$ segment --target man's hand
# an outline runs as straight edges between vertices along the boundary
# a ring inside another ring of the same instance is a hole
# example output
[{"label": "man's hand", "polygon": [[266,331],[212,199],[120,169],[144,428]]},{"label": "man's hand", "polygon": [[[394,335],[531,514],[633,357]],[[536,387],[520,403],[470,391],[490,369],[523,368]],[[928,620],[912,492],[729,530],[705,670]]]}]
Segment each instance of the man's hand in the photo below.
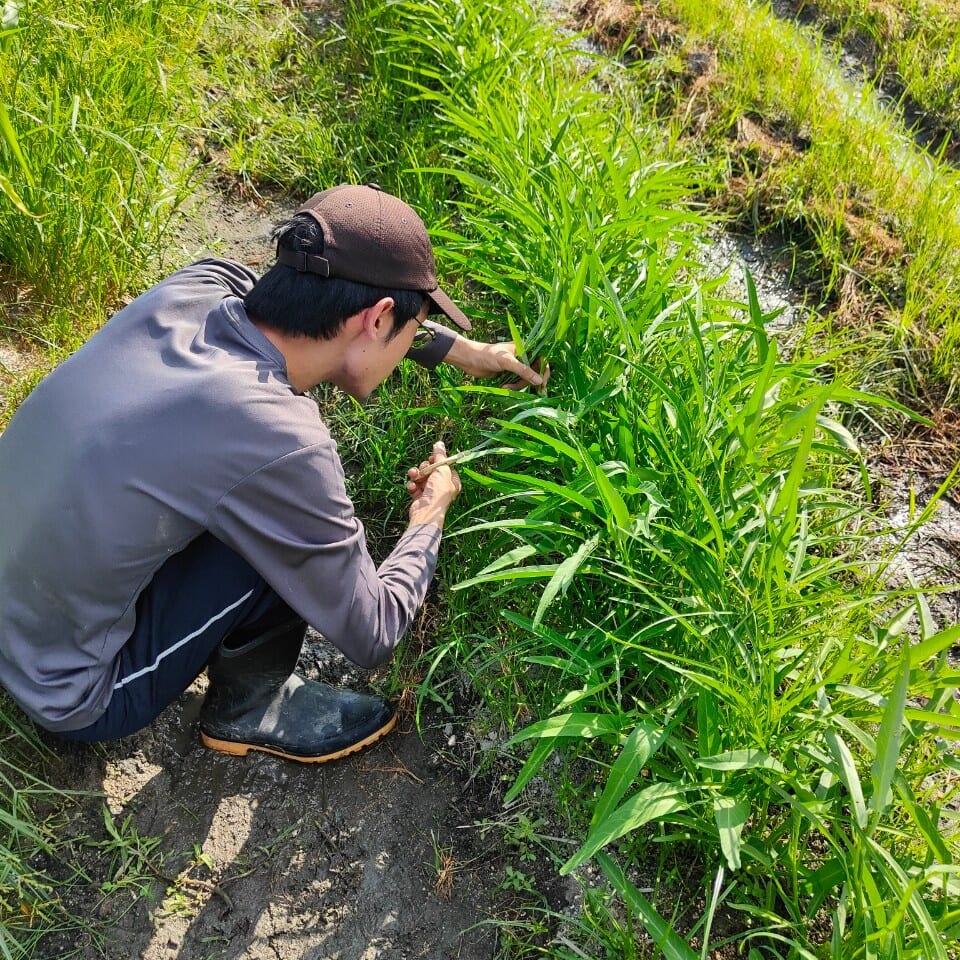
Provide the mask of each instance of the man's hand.
[{"label": "man's hand", "polygon": [[409,513],[411,526],[430,523],[434,524],[442,529],[447,510],[460,492],[461,484],[457,472],[447,465],[438,466],[426,473],[429,467],[446,458],[446,450],[442,441],[438,441],[434,446],[429,459],[422,462],[419,467],[410,467],[408,474],[407,489],[412,499]]},{"label": "man's hand", "polygon": [[540,373],[538,360],[532,366],[524,363],[517,358],[515,345],[511,343],[481,343],[458,335],[445,358],[445,362],[452,364],[471,376],[484,378],[496,376],[501,373],[515,374],[520,379],[504,385],[509,389],[519,389],[530,385],[540,388],[540,392],[544,392],[549,376],[549,366]]}]

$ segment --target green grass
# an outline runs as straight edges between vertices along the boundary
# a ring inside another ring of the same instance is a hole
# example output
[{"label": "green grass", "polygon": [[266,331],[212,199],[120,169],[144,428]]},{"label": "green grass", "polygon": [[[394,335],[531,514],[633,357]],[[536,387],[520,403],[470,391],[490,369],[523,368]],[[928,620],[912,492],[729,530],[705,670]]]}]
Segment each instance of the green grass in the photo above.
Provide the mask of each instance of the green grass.
[{"label": "green grass", "polygon": [[303,12],[281,0],[265,0],[255,3],[243,2],[212,10],[200,54],[210,92],[203,119],[202,146],[221,172],[239,178],[243,189],[270,184],[305,197],[326,185],[342,182],[378,182],[384,189],[417,195],[424,215],[424,182],[405,190],[406,168],[411,161],[422,163],[430,154],[429,138],[419,131],[428,114],[401,90],[387,87],[377,71],[380,38],[374,34],[366,3],[348,0],[334,18],[310,10]]},{"label": "green grass", "polygon": [[[636,67],[641,83],[652,84],[657,75],[675,78],[675,85],[659,92],[660,107],[682,153],[696,151],[717,170],[717,205],[735,212],[743,224],[778,234],[793,248],[799,278],[820,288],[820,299],[837,309],[840,339],[859,337],[861,358],[876,380],[883,377],[892,353],[906,372],[898,387],[908,394],[937,379],[950,384],[955,376],[960,320],[953,291],[960,268],[957,258],[960,225],[953,213],[958,185],[957,171],[917,148],[895,114],[880,109],[873,97],[842,77],[836,57],[817,32],[774,17],[766,4],[713,0],[709,3],[669,0],[658,8],[686,30],[682,46],[667,47]],[[707,43],[718,51],[718,71],[700,88],[683,77],[685,51]],[[781,146],[775,157],[763,145],[731,137],[743,117],[757,121]],[[870,330],[850,331],[850,313],[856,323],[872,322]]]},{"label": "green grass", "polygon": [[0,744],[0,957],[9,958],[30,956],[46,930],[64,922],[63,910],[59,907],[55,884],[45,871],[34,866],[37,856],[49,855],[58,845],[57,828],[38,809],[61,796],[58,791],[27,771],[40,765],[46,752],[32,727],[2,694],[0,698],[0,721],[5,732]]},{"label": "green grass", "polygon": [[185,194],[190,165],[181,136],[183,125],[192,123],[186,57],[205,18],[207,5],[202,0],[168,3],[74,3],[69,9],[43,0],[25,5],[0,34],[0,104],[3,108],[0,144],[5,176],[0,185],[8,200],[0,208],[0,260],[5,296],[37,304],[35,331],[54,342],[69,340],[74,328],[69,308],[82,304],[86,317],[113,307],[135,278],[139,280],[161,240],[173,209]]},{"label": "green grass", "polygon": [[960,130],[960,113],[955,94],[960,78],[960,35],[955,4],[933,0],[904,0],[896,4],[877,3],[866,0],[818,0],[814,7],[816,14],[839,34],[840,38],[866,40],[871,60],[870,67],[880,76],[891,78],[913,103],[927,114],[933,114],[951,133],[952,142]]},{"label": "green grass", "polygon": [[[831,917],[830,956],[943,956],[958,917],[942,906],[955,892],[953,854],[936,831],[939,803],[924,793],[925,777],[946,759],[935,738],[956,733],[955,678],[944,659],[956,631],[936,632],[920,596],[892,595],[881,585],[885,557],[861,560],[880,520],[854,440],[842,424],[842,411],[883,403],[824,375],[828,356],[799,347],[787,358],[768,334],[756,300],[734,312],[682,282],[689,214],[677,213],[688,172],[657,162],[656,140],[631,120],[617,94],[600,94],[548,32],[513,8],[457,5],[461,34],[446,37],[454,11],[441,2],[393,7],[385,65],[435,108],[447,161],[438,171],[459,181],[460,231],[442,234],[472,281],[495,291],[520,340],[548,353],[557,373],[552,399],[520,399],[480,389],[488,442],[513,450],[483,472],[463,471],[487,497],[471,503],[446,572],[459,580],[449,614],[461,640],[438,649],[433,664],[456,658],[481,686],[493,684],[505,723],[527,710],[542,718],[514,737],[534,746],[507,800],[517,796],[558,745],[593,757],[601,787],[591,800],[591,825],[564,873],[609,847],[629,855],[652,822],[663,826],[660,843],[694,843],[729,912],[740,913],[738,938],[758,951],[783,946],[796,956],[817,948],[817,920]],[[603,869],[651,934],[671,929],[606,857]],[[920,610],[922,644],[911,648],[901,628],[909,610]],[[907,708],[907,691],[929,697],[933,710]],[[464,578],[463,556],[486,557]],[[670,948],[680,957],[689,919]]]},{"label": "green grass", "polygon": [[[720,45],[723,71],[708,134],[750,109],[810,135],[812,148],[761,186],[815,224],[828,288],[860,262],[842,238],[850,198],[893,214],[909,251],[901,292],[881,332],[890,342],[825,347],[822,327],[780,343],[751,288],[747,304],[729,304],[698,283],[692,244],[708,228],[692,199],[722,189],[716,150],[681,156],[686,128],[663,121],[669,84],[654,84],[655,63],[623,69],[587,61],[527,6],[475,0],[349,3],[338,26],[275,3],[98,7],[22,21],[2,42],[17,45],[21,74],[0,65],[0,98],[8,107],[0,239],[7,278],[70,310],[92,297],[91,315],[136,281],[143,281],[195,153],[235,190],[287,185],[301,196],[341,179],[376,180],[414,204],[434,231],[441,271],[477,318],[478,337],[512,336],[528,356],[548,356],[554,375],[547,397],[464,383],[455,372],[441,372],[438,396],[420,371],[401,370],[367,407],[319,396],[349,469],[351,486],[379,550],[404,521],[403,470],[437,437],[484,454],[462,468],[465,485],[442,554],[438,643],[394,674],[394,684],[415,677],[421,699],[454,710],[452,691],[466,675],[491,727],[512,731],[509,801],[523,798],[536,777],[553,783],[568,842],[553,852],[556,871],[579,874],[592,861],[605,879],[574,924],[533,908],[502,929],[501,955],[705,957],[723,945],[759,957],[901,958],[949,956],[958,935],[955,790],[942,781],[960,722],[947,651],[958,635],[936,625],[921,590],[886,588],[884,572],[906,530],[889,531],[849,424],[864,410],[903,423],[907,410],[869,394],[843,371],[881,370],[889,344],[906,351],[939,322],[941,361],[951,357],[954,223],[934,212],[955,187],[946,173],[902,200],[889,148],[903,132],[873,114],[851,116],[814,45],[793,59],[794,35],[752,6],[687,5],[683,17]],[[48,924],[60,922],[50,878],[31,873],[30,858],[49,841],[23,788],[35,759],[5,755],[19,770],[8,785],[1,868],[25,883],[3,900],[0,933],[10,955],[27,955]],[[84,127],[61,116],[72,76],[123,117],[107,145],[80,142],[104,161],[86,167],[72,159]],[[95,46],[108,29],[143,31],[154,30],[112,81]],[[72,282],[43,268],[43,255],[69,242],[78,258]],[[548,840],[511,826],[512,842],[545,858]],[[88,254],[97,242],[132,243],[118,264]],[[93,54],[57,60],[76,32]],[[130,233],[129,211],[160,211],[141,232]],[[70,194],[62,237],[46,215]],[[112,835],[117,856],[150,840]],[[63,158],[50,147],[54,130],[67,141]],[[650,865],[653,892],[632,866]],[[78,169],[94,178],[68,192]],[[527,884],[522,864],[504,883]],[[63,89],[49,93],[56,71],[65,71]],[[61,98],[43,118],[35,104]],[[160,77],[167,91],[131,77]]]}]

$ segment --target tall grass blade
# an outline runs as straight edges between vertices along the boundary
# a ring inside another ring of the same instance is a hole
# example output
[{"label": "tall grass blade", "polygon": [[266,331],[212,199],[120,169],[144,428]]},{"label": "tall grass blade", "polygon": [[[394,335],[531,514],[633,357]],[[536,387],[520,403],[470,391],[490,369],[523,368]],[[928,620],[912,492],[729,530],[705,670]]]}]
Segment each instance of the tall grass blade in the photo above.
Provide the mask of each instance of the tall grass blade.
[{"label": "tall grass blade", "polygon": [[627,879],[619,865],[606,854],[601,852],[596,858],[607,879],[642,923],[655,944],[663,953],[666,960],[697,960],[697,956],[655,909],[651,903]]},{"label": "tall grass blade", "polygon": [[854,758],[849,748],[843,739],[835,729],[828,727],[824,732],[824,737],[833,756],[837,763],[839,776],[847,790],[853,807],[856,823],[862,830],[866,830],[868,825],[868,812],[859,775]]},{"label": "tall grass blade", "polygon": [[529,756],[504,797],[503,804],[510,804],[517,798],[529,782],[538,772],[544,763],[557,746],[553,739],[543,739],[535,744]]},{"label": "tall grass blade", "polygon": [[872,828],[869,833],[874,833],[882,816],[890,804],[893,782],[899,760],[910,669],[910,655],[909,644],[904,644],[901,654],[899,670],[885,707],[878,734],[876,756],[871,767],[873,790],[870,805],[872,817]]},{"label": "tall grass blade", "polygon": [[533,627],[538,626],[551,603],[558,593],[565,592],[586,560],[597,547],[599,540],[599,535],[594,535],[582,545],[575,553],[560,564],[546,586],[538,604],[533,620]]},{"label": "tall grass blade", "polygon": [[579,712],[559,715],[534,723],[515,734],[507,743],[511,744],[530,739],[565,737],[592,738],[597,736],[615,734],[619,732],[620,726],[619,718],[608,715]]},{"label": "tall grass blade", "polygon": [[696,759],[697,765],[710,770],[735,771],[758,769],[766,769],[785,774],[786,770],[782,764],[764,751],[752,749],[741,749],[727,752],[710,757]]},{"label": "tall grass blade", "polygon": [[955,646],[960,642],[960,625],[954,625],[909,646],[909,664],[911,669]]},{"label": "tall grass blade", "polygon": [[714,880],[704,919],[702,937],[701,960],[707,960],[710,953],[710,936],[717,907],[721,899],[724,876],[724,871],[722,867],[717,870]]},{"label": "tall grass blade", "polygon": [[0,174],[0,192],[23,214],[27,216],[34,216],[34,214],[29,210],[11,182],[1,171]]},{"label": "tall grass blade", "polygon": [[16,160],[25,179],[31,187],[36,184],[28,162],[20,146],[19,140],[11,123],[7,108],[4,104],[0,104],[0,134],[5,145]]},{"label": "tall grass blade", "polygon": [[591,822],[595,825],[608,817],[633,784],[638,774],[651,757],[655,755],[667,737],[670,727],[659,727],[648,721],[640,720],[624,741],[617,759],[611,768],[604,790],[594,809]]},{"label": "tall grass blade", "polygon": [[714,801],[714,819],[718,831],[722,852],[731,870],[738,870],[741,865],[740,849],[742,832],[750,813],[750,806],[748,801],[742,798],[718,797]]},{"label": "tall grass blade", "polygon": [[662,819],[687,808],[685,797],[690,788],[674,783],[654,783],[638,792],[608,816],[592,826],[583,844],[577,852],[563,864],[560,870],[561,875],[567,874],[583,863],[604,846],[650,822]]}]

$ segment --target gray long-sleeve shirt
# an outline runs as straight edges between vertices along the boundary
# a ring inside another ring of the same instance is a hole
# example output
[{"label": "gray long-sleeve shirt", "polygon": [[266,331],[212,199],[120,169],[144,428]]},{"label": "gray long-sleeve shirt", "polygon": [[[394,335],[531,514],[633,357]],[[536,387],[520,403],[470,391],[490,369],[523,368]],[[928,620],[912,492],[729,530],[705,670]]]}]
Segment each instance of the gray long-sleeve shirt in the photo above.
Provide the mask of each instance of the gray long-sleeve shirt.
[{"label": "gray long-sleeve shirt", "polygon": [[[0,680],[26,712],[48,729],[65,732],[90,725],[106,710],[118,670],[118,652],[134,630],[136,599],[165,560],[207,529],[249,561],[291,607],[359,665],[372,666],[388,658],[422,602],[435,568],[440,532],[430,524],[408,529],[385,562],[375,568],[346,489],[337,449],[311,399],[296,392],[287,380],[283,356],[247,317],[241,301],[257,277],[239,263],[208,259],[177,272],[124,308],[32,392],[0,438]],[[453,340],[441,327],[441,345],[426,348],[425,365],[433,365]]]}]

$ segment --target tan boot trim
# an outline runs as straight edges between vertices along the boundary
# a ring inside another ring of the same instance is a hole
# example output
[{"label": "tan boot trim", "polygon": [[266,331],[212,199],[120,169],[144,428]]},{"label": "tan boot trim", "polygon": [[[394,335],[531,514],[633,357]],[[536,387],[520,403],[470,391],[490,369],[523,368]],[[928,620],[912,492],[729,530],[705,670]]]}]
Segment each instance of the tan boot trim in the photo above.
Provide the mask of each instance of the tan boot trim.
[{"label": "tan boot trim", "polygon": [[322,763],[332,761],[357,752],[379,740],[395,727],[397,720],[396,711],[388,722],[381,728],[364,739],[338,751],[323,756],[305,757],[285,752],[279,749],[248,743],[225,741],[213,738],[201,731],[201,739],[204,745],[212,749],[231,755],[244,756],[251,750],[263,752],[301,763]]}]

